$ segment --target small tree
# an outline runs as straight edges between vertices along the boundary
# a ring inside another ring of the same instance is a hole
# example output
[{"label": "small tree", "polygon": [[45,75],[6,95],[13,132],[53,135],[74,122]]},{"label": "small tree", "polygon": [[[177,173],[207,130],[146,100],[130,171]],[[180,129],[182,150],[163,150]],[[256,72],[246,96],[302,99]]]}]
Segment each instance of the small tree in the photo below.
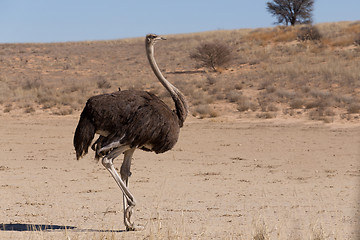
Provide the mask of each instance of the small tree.
[{"label": "small tree", "polygon": [[231,53],[231,49],[227,45],[217,42],[213,42],[211,43],[203,43],[198,46],[193,53],[190,54],[190,58],[194,59],[195,61],[199,62],[197,66],[198,67],[206,67],[210,68],[215,71],[218,71],[220,67],[226,67],[231,62],[232,58]]},{"label": "small tree", "polygon": [[267,9],[272,15],[277,17],[277,23],[281,24],[283,23],[287,25],[291,24],[293,26],[298,23],[312,23],[312,15],[314,0],[273,0],[273,2],[267,2]]}]

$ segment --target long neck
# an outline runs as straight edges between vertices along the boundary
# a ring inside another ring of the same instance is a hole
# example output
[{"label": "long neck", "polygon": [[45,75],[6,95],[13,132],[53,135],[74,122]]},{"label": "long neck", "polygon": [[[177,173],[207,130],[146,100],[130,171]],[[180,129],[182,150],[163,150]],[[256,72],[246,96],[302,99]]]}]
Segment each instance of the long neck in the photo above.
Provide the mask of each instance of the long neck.
[{"label": "long neck", "polygon": [[180,128],[183,124],[187,116],[188,111],[188,107],[183,94],[164,77],[161,72],[155,60],[154,55],[154,45],[150,43],[150,44],[146,43],[146,47],[147,55],[150,65],[153,71],[162,85],[165,87],[170,94],[175,104],[176,112],[179,119]]}]

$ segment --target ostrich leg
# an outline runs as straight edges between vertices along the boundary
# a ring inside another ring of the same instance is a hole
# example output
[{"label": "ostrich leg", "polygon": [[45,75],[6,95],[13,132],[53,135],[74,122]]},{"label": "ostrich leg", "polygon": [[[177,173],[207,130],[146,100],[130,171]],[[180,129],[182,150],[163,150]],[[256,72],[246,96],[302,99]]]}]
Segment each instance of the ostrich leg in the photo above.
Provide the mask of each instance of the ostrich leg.
[{"label": "ostrich leg", "polygon": [[117,172],[113,164],[113,160],[122,153],[126,151],[132,149],[128,146],[120,146],[109,153],[102,159],[102,163],[104,167],[108,170],[120,188],[124,195],[127,201],[128,206],[124,213],[125,225],[127,230],[135,230],[134,228],[134,224],[130,222],[130,220],[132,209],[136,204],[136,202],[133,196],[128,189],[126,185]]},{"label": "ostrich leg", "polygon": [[[132,157],[134,152],[136,148],[132,148],[124,152],[124,159],[120,170],[120,174],[122,179],[125,183],[127,188],[129,189],[129,183],[128,179],[131,174],[130,170]],[[132,210],[134,206],[131,206],[127,201],[125,194],[123,194],[123,204],[124,218],[124,222],[127,227],[127,231],[135,229],[129,227],[128,226],[134,226],[132,225],[134,224],[130,222],[130,219],[132,214]]]}]

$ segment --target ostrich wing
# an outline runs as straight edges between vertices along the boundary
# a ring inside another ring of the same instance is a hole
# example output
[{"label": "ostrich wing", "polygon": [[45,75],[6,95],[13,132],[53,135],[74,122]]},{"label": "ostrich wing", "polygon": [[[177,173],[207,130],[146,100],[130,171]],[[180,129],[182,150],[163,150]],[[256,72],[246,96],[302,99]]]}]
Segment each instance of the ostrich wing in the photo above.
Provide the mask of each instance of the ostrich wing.
[{"label": "ostrich wing", "polygon": [[175,113],[163,102],[157,97],[150,93],[142,91],[126,90],[128,91],[121,91],[110,94],[106,94],[95,96],[89,99],[86,105],[87,113],[94,124],[97,132],[102,135],[93,146],[93,149],[99,149],[112,143],[120,143],[117,145],[127,145],[144,149],[154,151],[157,153],[165,152],[173,147],[177,141],[179,132],[179,122]]}]

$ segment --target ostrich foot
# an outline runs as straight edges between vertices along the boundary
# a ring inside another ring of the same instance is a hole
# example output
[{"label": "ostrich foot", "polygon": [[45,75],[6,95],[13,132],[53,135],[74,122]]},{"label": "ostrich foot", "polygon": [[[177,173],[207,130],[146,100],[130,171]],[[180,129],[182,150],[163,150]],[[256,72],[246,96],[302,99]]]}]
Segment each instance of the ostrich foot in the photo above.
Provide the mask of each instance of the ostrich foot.
[{"label": "ostrich foot", "polygon": [[145,229],[145,226],[139,225],[135,225],[133,221],[132,223],[130,219],[131,218],[134,206],[129,206],[126,208],[124,222],[126,227],[126,231],[141,231]]},{"label": "ostrich foot", "polygon": [[131,205],[127,207],[124,214],[125,214],[124,221],[126,227],[126,231],[135,231],[136,229],[134,225],[134,222],[131,222],[130,218],[131,218],[133,211],[134,206],[132,205]]},{"label": "ostrich foot", "polygon": [[143,231],[145,228],[145,226],[139,225],[134,226],[134,225],[130,228],[131,227],[126,227],[126,231]]}]

